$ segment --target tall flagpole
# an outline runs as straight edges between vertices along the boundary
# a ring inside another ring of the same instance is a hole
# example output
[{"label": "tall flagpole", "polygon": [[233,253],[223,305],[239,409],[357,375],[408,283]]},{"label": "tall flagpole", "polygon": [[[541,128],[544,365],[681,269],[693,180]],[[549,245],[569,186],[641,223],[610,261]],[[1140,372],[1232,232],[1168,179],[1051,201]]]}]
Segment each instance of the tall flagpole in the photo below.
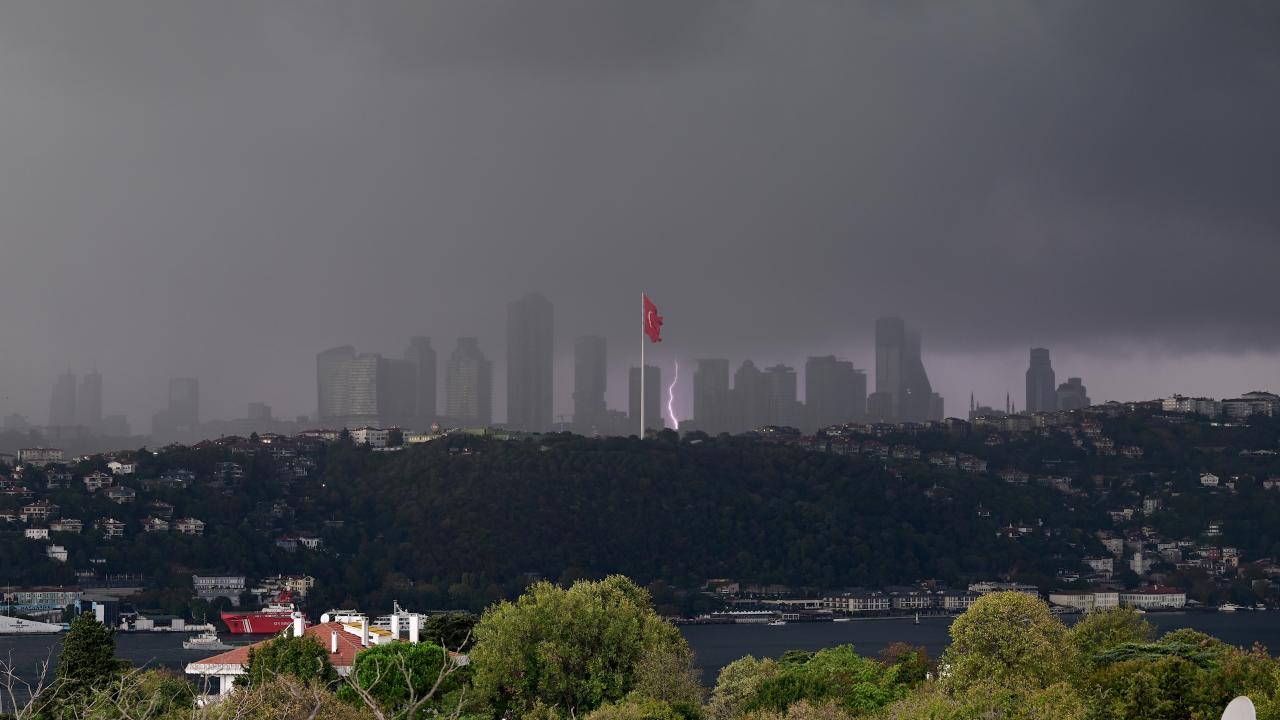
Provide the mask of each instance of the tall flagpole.
[{"label": "tall flagpole", "polygon": [[644,299],[646,295],[642,291],[642,321],[640,365],[640,396],[639,400],[640,410],[640,432],[639,436],[642,441],[645,437],[645,408],[646,404],[645,387],[645,378],[646,374],[645,361],[645,330],[647,326],[648,320],[645,310]]}]

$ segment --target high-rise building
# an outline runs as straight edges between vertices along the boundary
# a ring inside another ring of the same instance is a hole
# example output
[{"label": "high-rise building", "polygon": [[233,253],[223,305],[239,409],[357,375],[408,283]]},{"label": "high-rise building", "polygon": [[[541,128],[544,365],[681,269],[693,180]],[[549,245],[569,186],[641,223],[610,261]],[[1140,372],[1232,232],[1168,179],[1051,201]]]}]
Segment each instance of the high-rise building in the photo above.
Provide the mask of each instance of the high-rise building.
[{"label": "high-rise building", "polygon": [[729,431],[731,423],[729,360],[725,359],[699,359],[693,377],[693,401],[694,423],[698,429],[711,434]]},{"label": "high-rise building", "polygon": [[763,372],[764,389],[767,400],[766,424],[799,428],[801,421],[801,407],[798,401],[798,383],[795,369],[783,364],[779,364],[768,368]]},{"label": "high-rise building", "polygon": [[430,423],[438,417],[437,390],[437,358],[429,338],[420,336],[412,338],[404,358],[413,364],[415,371],[415,382],[416,396],[414,404],[414,414],[420,423]]},{"label": "high-rise building", "polygon": [[197,379],[188,377],[172,378],[169,383],[168,406],[168,413],[172,422],[182,426],[196,426],[199,422],[199,384]]},{"label": "high-rise building", "polygon": [[1044,348],[1030,348],[1030,363],[1025,375],[1025,410],[1032,413],[1041,412],[1052,412],[1058,409],[1055,373],[1051,365],[1049,349]]},{"label": "high-rise building", "polygon": [[350,400],[347,376],[350,361],[356,357],[355,348],[349,344],[324,351],[317,355],[317,415],[321,422],[342,418],[347,415],[350,407]]},{"label": "high-rise building", "polygon": [[273,419],[273,410],[271,405],[261,402],[251,402],[248,405],[246,418],[250,421],[258,423],[270,423]]},{"label": "high-rise building", "polygon": [[1056,396],[1058,409],[1066,411],[1090,407],[1092,403],[1087,394],[1087,389],[1083,384],[1081,378],[1073,377],[1057,387]]},{"label": "high-rise building", "polygon": [[807,358],[805,369],[805,398],[806,416],[805,429],[810,432],[823,428],[850,422],[861,422],[866,416],[866,378],[863,372],[854,368],[854,363],[828,355]]},{"label": "high-rise building", "polygon": [[[646,431],[660,430],[665,427],[662,410],[661,399],[662,388],[660,368],[646,364],[644,382],[644,421]],[[641,392],[640,371],[639,367],[631,367],[629,373],[629,419],[633,433],[639,434]]]},{"label": "high-rise building", "polygon": [[56,428],[68,428],[75,425],[77,412],[77,400],[76,395],[77,389],[76,376],[68,372],[58,376],[52,390],[49,417],[49,426]]},{"label": "high-rise building", "polygon": [[575,341],[574,356],[573,427],[576,432],[585,435],[608,432],[604,421],[607,409],[605,397],[607,388],[607,346],[605,338],[597,336],[582,336]]},{"label": "high-rise building", "polygon": [[492,365],[479,348],[477,339],[473,337],[463,337],[458,339],[457,345],[449,359],[446,372],[446,414],[450,421],[463,425],[487,426],[492,424]]},{"label": "high-rise building", "polygon": [[744,361],[734,373],[734,386],[731,393],[731,400],[733,417],[731,425],[733,432],[743,432],[753,430],[770,423],[769,413],[770,403],[768,389],[763,372],[756,367],[750,359]]},{"label": "high-rise building", "polygon": [[548,431],[553,424],[553,316],[551,303],[542,295],[534,293],[508,304],[507,345],[507,426],[514,429],[530,431]]},{"label": "high-rise building", "polygon": [[96,370],[87,374],[81,379],[76,396],[76,424],[85,428],[92,433],[98,433],[102,424],[102,376]]},{"label": "high-rise building", "polygon": [[376,384],[376,415],[383,425],[408,426],[417,419],[418,365],[411,360],[404,360],[384,358],[379,356],[377,361]]},{"label": "high-rise building", "polygon": [[900,422],[923,422],[932,418],[938,406],[926,371],[923,365],[919,332],[908,329],[902,318],[887,317],[876,320],[876,393],[869,399],[868,406],[876,420]]}]

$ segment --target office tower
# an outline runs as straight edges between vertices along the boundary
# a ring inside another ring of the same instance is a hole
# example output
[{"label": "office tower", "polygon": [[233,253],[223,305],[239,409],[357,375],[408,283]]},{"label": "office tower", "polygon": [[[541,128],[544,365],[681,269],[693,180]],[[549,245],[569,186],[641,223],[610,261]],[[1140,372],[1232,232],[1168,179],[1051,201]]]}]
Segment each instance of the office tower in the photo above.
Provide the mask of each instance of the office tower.
[{"label": "office tower", "polygon": [[940,422],[945,419],[945,405],[943,397],[936,392],[931,394],[931,400],[928,420],[935,422]]},{"label": "office tower", "polygon": [[458,338],[457,346],[449,358],[446,371],[446,414],[451,421],[463,425],[489,426],[492,422],[492,365],[479,348],[477,339],[473,337]]},{"label": "office tower", "polygon": [[340,418],[346,415],[350,406],[349,389],[346,379],[349,364],[356,356],[355,347],[346,345],[327,350],[317,354],[317,415],[321,422]]},{"label": "office tower", "polygon": [[795,370],[787,365],[779,364],[768,368],[763,372],[764,389],[767,405],[766,424],[793,427],[799,427],[801,420],[800,405],[798,401],[798,384]]},{"label": "office tower", "polygon": [[438,415],[437,394],[437,358],[429,337],[413,337],[404,358],[415,366],[415,379],[416,397],[414,403],[414,414],[420,423],[429,423],[435,420]]},{"label": "office tower", "polygon": [[77,387],[75,375],[69,372],[59,375],[52,390],[49,417],[49,426],[70,428],[75,424],[77,400],[76,395]]},{"label": "office tower", "polygon": [[868,410],[874,410],[874,419],[898,422],[922,422],[930,419],[935,409],[934,394],[922,361],[920,333],[908,329],[901,318],[886,317],[876,320],[876,392],[868,402]]},{"label": "office tower", "polygon": [[751,360],[744,360],[734,374],[734,385],[731,395],[733,419],[731,424],[733,432],[743,432],[756,429],[769,423],[769,398],[763,372],[758,369]]},{"label": "office tower", "polygon": [[551,303],[542,295],[534,293],[508,304],[507,345],[507,426],[514,429],[530,431],[546,431],[553,427],[553,320]]},{"label": "office tower", "polygon": [[699,359],[693,377],[693,402],[694,422],[699,429],[710,434],[714,434],[730,430],[730,384],[729,361],[725,359]]},{"label": "office tower", "polygon": [[1075,410],[1091,406],[1091,401],[1087,394],[1087,390],[1080,377],[1072,377],[1058,387],[1056,393],[1057,407],[1061,410]]},{"label": "office tower", "polygon": [[75,399],[76,411],[76,424],[96,433],[102,424],[102,376],[95,371],[87,374],[81,379]]},{"label": "office tower", "polygon": [[605,338],[596,336],[582,336],[575,341],[574,356],[573,427],[576,432],[585,435],[608,432],[605,425],[607,378],[607,347]]},{"label": "office tower", "polygon": [[273,411],[271,406],[262,402],[249,402],[246,416],[248,420],[255,422],[269,422],[273,420]]},{"label": "office tower", "polygon": [[876,353],[876,376],[875,380],[876,396],[873,401],[876,408],[877,420],[896,420],[901,417],[900,406],[903,390],[902,368],[906,337],[905,323],[901,318],[891,317],[885,317],[877,319],[875,329]]},{"label": "office tower", "polygon": [[805,398],[806,418],[805,429],[810,431],[851,422],[861,422],[866,416],[866,378],[864,373],[854,368],[853,363],[828,355],[807,358],[805,369]]},{"label": "office tower", "polygon": [[1058,409],[1055,374],[1051,365],[1049,349],[1044,348],[1030,348],[1030,363],[1025,375],[1026,394],[1025,399],[1025,410],[1031,413],[1040,412],[1052,412]]},{"label": "office tower", "polygon": [[199,424],[199,384],[197,378],[172,378],[169,383],[169,392],[168,411],[169,419],[176,425],[184,427],[193,427]]},{"label": "office tower", "polygon": [[[663,406],[661,400],[664,389],[661,385],[661,373],[659,367],[645,365],[644,397],[645,428],[648,432],[665,428]],[[640,418],[640,370],[636,367],[631,367],[629,373],[629,419],[632,429],[630,434],[638,434]]]},{"label": "office tower", "polygon": [[382,426],[394,425],[403,427],[412,424],[416,419],[418,365],[410,360],[391,359],[378,356],[377,360],[376,389],[376,416]]}]

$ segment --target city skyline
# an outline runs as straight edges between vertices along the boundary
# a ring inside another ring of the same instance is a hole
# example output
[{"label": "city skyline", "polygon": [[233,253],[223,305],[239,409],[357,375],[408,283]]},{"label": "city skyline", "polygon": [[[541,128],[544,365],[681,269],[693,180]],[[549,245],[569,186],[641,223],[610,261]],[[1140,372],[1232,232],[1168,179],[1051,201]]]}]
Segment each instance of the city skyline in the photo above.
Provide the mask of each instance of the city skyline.
[{"label": "city skyline", "polygon": [[[672,375],[672,359],[751,358],[763,368],[830,354],[872,369],[875,317],[900,314],[921,331],[930,385],[956,409],[971,391],[986,405],[1022,395],[1028,347],[1051,347],[1060,375],[1082,376],[1097,401],[1185,394],[1225,396],[1278,384],[1280,329],[1273,315],[1280,214],[1271,198],[1280,172],[1274,7],[1253,4],[1225,14],[1210,5],[998,4],[983,7],[751,3],[537,3],[511,21],[467,3],[390,1],[355,12],[242,4],[120,2],[79,7],[39,2],[5,9],[0,27],[0,86],[11,112],[0,130],[7,166],[0,184],[5,260],[0,266],[0,414],[47,422],[50,386],[65,368],[103,373],[103,404],[142,431],[165,402],[167,377],[199,377],[205,417],[234,417],[261,401],[281,417],[315,413],[315,352],[348,343],[398,358],[409,336],[432,336],[442,360],[456,337],[478,337],[494,365],[494,415],[506,417],[505,305],[522,291],[539,287],[555,304],[553,414],[572,414],[572,341],[583,333],[605,337],[610,348],[609,405],[625,407],[625,368],[635,363],[634,297],[645,290],[665,309],[670,335],[650,360]],[[692,414],[682,377],[677,409]],[[783,52],[804,37],[804,53]]]}]

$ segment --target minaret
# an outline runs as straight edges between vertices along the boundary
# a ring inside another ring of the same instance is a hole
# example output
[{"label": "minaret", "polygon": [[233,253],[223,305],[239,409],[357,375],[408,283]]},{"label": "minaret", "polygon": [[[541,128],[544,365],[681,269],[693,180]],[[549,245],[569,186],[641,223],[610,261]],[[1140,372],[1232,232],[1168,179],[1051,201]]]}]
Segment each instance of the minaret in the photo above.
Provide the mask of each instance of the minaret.
[{"label": "minaret", "polygon": [[1009,392],[1006,392],[1006,414],[1011,414],[1011,401]]},{"label": "minaret", "polygon": [[972,414],[976,409],[975,401],[973,392],[971,392],[970,411]]}]

